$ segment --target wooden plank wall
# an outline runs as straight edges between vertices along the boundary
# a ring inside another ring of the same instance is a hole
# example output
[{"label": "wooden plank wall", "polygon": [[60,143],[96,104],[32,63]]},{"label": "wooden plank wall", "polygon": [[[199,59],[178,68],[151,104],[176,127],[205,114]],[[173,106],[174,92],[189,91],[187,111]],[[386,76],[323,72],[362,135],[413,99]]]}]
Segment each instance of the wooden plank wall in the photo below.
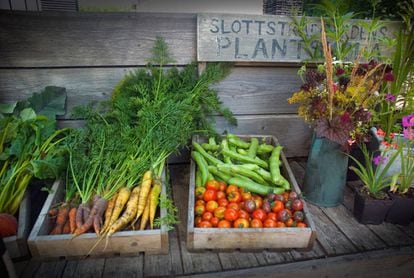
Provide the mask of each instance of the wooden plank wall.
[{"label": "wooden plank wall", "polygon": [[[161,36],[165,38],[176,61],[173,65],[181,67],[196,59],[196,14],[106,13],[102,14],[84,13],[21,13],[2,11],[0,15],[0,102],[8,102],[24,98],[48,85],[65,86],[68,92],[67,114],[60,119],[62,125],[74,124],[70,112],[74,106],[108,98],[115,84],[129,71],[145,65],[156,36]],[[310,129],[296,114],[297,107],[287,104],[287,98],[302,84],[297,74],[298,65],[270,64],[236,64],[227,78],[215,86],[223,103],[235,113],[240,123],[237,127],[228,126],[220,117],[216,117],[218,129],[243,134],[267,134],[276,136],[285,148],[285,154],[290,157],[307,156],[310,140]]]}]

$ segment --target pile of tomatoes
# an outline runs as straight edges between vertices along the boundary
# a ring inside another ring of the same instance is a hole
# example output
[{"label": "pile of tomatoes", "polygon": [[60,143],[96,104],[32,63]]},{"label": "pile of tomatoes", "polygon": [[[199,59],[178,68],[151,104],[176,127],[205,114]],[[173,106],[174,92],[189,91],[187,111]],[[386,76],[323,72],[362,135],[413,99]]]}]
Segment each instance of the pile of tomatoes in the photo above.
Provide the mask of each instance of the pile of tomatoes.
[{"label": "pile of tomatoes", "polygon": [[303,210],[303,203],[295,192],[286,192],[282,194],[276,194],[270,193],[266,196],[261,196],[244,191],[243,189],[231,184],[227,186],[225,183],[212,180],[207,182],[205,187],[196,187],[195,194],[195,226],[199,228],[210,228],[214,227],[223,228],[261,228],[296,227],[308,227],[304,222],[305,216]]}]

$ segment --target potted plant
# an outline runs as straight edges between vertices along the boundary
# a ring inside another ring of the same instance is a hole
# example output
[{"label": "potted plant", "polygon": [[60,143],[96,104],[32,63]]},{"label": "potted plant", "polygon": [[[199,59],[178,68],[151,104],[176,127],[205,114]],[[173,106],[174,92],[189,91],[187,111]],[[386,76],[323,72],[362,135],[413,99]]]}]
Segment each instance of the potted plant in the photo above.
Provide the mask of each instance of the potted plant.
[{"label": "potted plant", "polygon": [[353,63],[346,63],[339,61],[333,61],[330,47],[327,43],[323,19],[322,22],[322,43],[325,60],[324,65],[318,66],[317,70],[303,70],[306,79],[300,90],[289,99],[289,103],[299,103],[298,114],[314,127],[314,133],[308,158],[304,182],[303,194],[308,201],[321,206],[335,206],[342,202],[348,164],[348,156],[343,152],[349,150],[352,144],[362,142],[367,135],[370,127],[371,117],[380,98],[378,91],[384,81],[383,78],[386,66],[372,61],[366,64],[360,64],[358,60]]},{"label": "potted plant", "polygon": [[351,166],[350,169],[359,177],[363,184],[361,188],[356,188],[355,193],[353,214],[361,224],[373,224],[377,225],[383,222],[388,212],[393,204],[393,202],[384,189],[395,183],[395,178],[390,176],[386,176],[387,171],[399,154],[400,153],[394,153],[389,159],[381,154],[376,154],[369,152],[368,148],[363,143],[360,147],[364,158],[364,164],[362,163],[356,157],[349,155],[357,167]]},{"label": "potted plant", "polygon": [[412,186],[414,182],[414,115],[409,115],[402,118],[403,131],[403,135],[406,140],[399,143],[396,154],[399,156],[400,167],[400,171],[394,174],[395,180],[396,181],[390,189],[391,198],[395,201],[386,218],[386,221],[396,224],[404,225],[408,225],[410,221],[414,216],[414,189]]}]

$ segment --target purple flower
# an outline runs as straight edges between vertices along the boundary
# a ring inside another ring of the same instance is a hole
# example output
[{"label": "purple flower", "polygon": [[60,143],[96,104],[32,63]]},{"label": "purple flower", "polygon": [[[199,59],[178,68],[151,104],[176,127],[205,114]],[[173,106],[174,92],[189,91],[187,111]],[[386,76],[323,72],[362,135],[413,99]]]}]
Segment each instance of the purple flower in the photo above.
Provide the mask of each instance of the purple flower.
[{"label": "purple flower", "polygon": [[414,115],[407,115],[402,118],[402,124],[404,128],[410,127],[414,127]]},{"label": "purple flower", "polygon": [[376,166],[380,164],[381,160],[381,156],[379,155],[374,157],[373,157],[372,161]]},{"label": "purple flower", "polygon": [[388,73],[385,73],[383,77],[384,81],[386,81],[390,82],[394,81],[394,77],[392,73],[390,72],[386,72]]},{"label": "purple flower", "polygon": [[394,102],[396,101],[396,97],[392,94],[391,93],[387,93],[385,96],[385,100],[389,102]]}]

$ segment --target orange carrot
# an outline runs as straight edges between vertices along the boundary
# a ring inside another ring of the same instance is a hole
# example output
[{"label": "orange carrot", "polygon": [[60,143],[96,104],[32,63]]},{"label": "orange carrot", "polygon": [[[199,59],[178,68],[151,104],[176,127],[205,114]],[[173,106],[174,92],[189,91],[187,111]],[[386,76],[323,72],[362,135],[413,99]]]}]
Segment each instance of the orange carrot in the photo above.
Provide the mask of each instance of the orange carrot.
[{"label": "orange carrot", "polygon": [[75,236],[77,236],[86,232],[93,226],[94,218],[94,217],[98,215],[98,216],[102,217],[102,215],[106,209],[107,205],[107,200],[99,196],[96,198],[94,198],[94,202],[93,206],[87,219],[83,224],[82,226],[78,227],[75,231]]},{"label": "orange carrot", "polygon": [[63,204],[58,210],[58,212],[56,220],[56,224],[52,231],[49,233],[52,235],[58,234],[62,234],[64,226],[68,217],[69,210],[69,206],[67,204]]},{"label": "orange carrot", "polygon": [[76,228],[76,219],[77,209],[78,208],[74,207],[70,209],[69,214],[69,221],[70,229],[70,233],[74,233],[74,232]]},{"label": "orange carrot", "polygon": [[65,224],[63,228],[62,234],[69,234],[70,232],[70,223],[69,219],[68,219]]},{"label": "orange carrot", "polygon": [[104,224],[101,230],[102,234],[103,233],[109,228],[109,225],[114,208],[115,204],[118,194],[116,194],[109,200],[107,208],[105,212],[105,217]]}]

